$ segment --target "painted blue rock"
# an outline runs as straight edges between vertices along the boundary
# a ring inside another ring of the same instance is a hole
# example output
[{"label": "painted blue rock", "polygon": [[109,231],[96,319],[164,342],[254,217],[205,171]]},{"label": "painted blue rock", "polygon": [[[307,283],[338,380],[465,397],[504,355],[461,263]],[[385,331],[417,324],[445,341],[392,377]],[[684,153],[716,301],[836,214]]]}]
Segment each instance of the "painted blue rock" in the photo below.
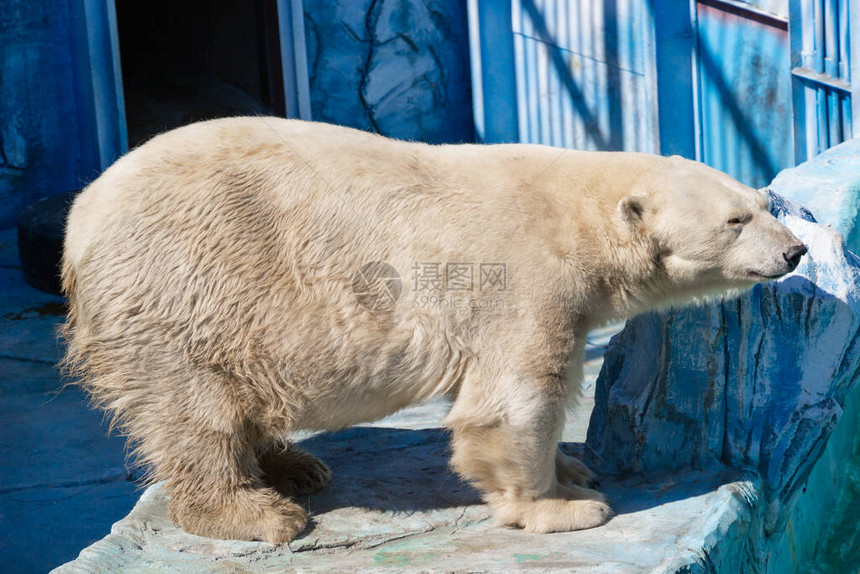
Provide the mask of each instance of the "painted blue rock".
[{"label": "painted blue rock", "polygon": [[797,271],[777,282],[758,286],[740,298],[693,308],[645,315],[631,321],[610,345],[598,383],[587,441],[609,472],[654,474],[672,469],[723,466],[755,470],[761,477],[762,529],[765,536],[783,528],[791,508],[841,416],[847,393],[857,384],[860,353],[857,336],[860,325],[860,259],[845,249],[842,235],[828,226],[816,223],[808,210],[772,193],[772,210],[810,249]]},{"label": "painted blue rock", "polygon": [[[791,513],[782,540],[770,554],[769,567],[771,572],[800,571],[840,571],[851,565],[860,563],[860,468],[860,389],[855,388],[847,397],[841,419],[831,435],[821,458],[816,462],[804,488]],[[846,237],[846,247],[854,253],[860,253],[860,231],[856,228],[860,215],[860,139],[854,139],[830,149],[808,162],[780,173],[770,187],[775,192],[809,207],[819,222],[830,225]],[[817,532],[818,536],[793,536],[793,532]]]},{"label": "painted blue rock", "polygon": [[857,225],[860,214],[860,137],[843,143],[828,150],[815,158],[796,167],[780,172],[769,187],[773,191],[807,207],[819,222],[829,225],[844,235],[847,248],[856,253],[860,253],[860,229]]},{"label": "painted blue rock", "polygon": [[304,2],[312,111],[314,119],[378,132],[391,137],[436,143],[472,141],[474,137],[472,124],[465,0],[337,0],[332,2]]}]

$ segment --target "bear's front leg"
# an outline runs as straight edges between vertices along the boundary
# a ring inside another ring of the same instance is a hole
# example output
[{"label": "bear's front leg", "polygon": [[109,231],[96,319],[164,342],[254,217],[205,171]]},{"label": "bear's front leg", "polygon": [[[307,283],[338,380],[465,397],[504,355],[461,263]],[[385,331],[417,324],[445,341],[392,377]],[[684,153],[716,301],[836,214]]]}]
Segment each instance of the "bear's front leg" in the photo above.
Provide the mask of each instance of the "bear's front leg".
[{"label": "bear's front leg", "polygon": [[[482,492],[484,500],[492,506],[495,517],[500,523],[519,526],[530,532],[555,532],[585,529],[603,525],[614,515],[601,492],[565,481],[559,482],[559,477],[568,478],[571,462],[559,454],[557,446],[564,420],[564,405],[557,393],[526,388],[518,381],[516,393],[500,392],[497,387],[480,393],[463,393],[456,401],[448,420],[453,432],[451,464],[457,472],[475,484]],[[587,467],[574,464],[576,478],[585,479]],[[487,395],[492,395],[495,400],[488,404]],[[565,464],[566,468],[556,468],[557,463]]]}]

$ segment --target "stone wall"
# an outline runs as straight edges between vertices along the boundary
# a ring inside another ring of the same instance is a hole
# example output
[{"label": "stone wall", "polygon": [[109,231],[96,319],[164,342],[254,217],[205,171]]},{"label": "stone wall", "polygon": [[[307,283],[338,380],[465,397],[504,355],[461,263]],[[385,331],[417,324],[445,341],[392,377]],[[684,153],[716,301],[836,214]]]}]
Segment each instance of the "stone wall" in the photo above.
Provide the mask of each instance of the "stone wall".
[{"label": "stone wall", "polygon": [[0,229],[15,225],[20,211],[28,204],[42,197],[75,189],[85,177],[92,177],[91,169],[98,164],[92,150],[81,149],[75,71],[73,56],[73,13],[68,2],[54,2],[46,0],[3,0],[0,10]]},{"label": "stone wall", "polygon": [[305,2],[305,24],[313,119],[350,126],[397,138],[425,141],[433,143],[473,141],[467,22],[465,0],[336,0],[331,2]]}]

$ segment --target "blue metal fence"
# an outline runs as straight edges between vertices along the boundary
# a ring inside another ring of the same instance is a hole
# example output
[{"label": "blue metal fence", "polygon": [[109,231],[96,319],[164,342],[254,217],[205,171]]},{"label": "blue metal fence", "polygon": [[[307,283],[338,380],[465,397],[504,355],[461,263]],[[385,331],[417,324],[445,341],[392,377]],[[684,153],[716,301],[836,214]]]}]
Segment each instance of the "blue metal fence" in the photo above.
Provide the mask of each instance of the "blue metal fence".
[{"label": "blue metal fence", "polygon": [[779,171],[794,165],[789,32],[787,15],[766,11],[740,3],[721,0],[697,0],[695,7],[697,37],[695,70],[699,112],[697,121],[700,140],[698,159],[731,175],[747,184],[759,187],[768,184]]},{"label": "blue metal fence", "polygon": [[486,142],[521,141],[581,149],[632,150],[669,154],[675,153],[704,161],[751,185],[765,185],[779,171],[859,133],[850,118],[858,115],[860,43],[860,0],[577,0],[471,0],[469,6],[476,124],[478,136]]},{"label": "blue metal fence", "polygon": [[[852,87],[851,59],[852,45],[851,30],[860,36],[860,3],[847,0],[792,0],[792,72],[794,104],[797,123],[795,137],[796,158],[799,163],[857,134],[852,123],[852,105],[858,105],[851,93],[858,94],[856,78]],[[855,46],[855,58],[860,60]]]},{"label": "blue metal fence", "polygon": [[512,29],[514,38],[518,111],[518,131],[522,141],[585,149],[603,149],[656,151],[657,147],[655,107],[648,84],[648,59],[641,47],[652,44],[653,28],[646,25],[647,4],[637,0],[608,0],[604,2],[570,2],[566,0],[512,0]]}]

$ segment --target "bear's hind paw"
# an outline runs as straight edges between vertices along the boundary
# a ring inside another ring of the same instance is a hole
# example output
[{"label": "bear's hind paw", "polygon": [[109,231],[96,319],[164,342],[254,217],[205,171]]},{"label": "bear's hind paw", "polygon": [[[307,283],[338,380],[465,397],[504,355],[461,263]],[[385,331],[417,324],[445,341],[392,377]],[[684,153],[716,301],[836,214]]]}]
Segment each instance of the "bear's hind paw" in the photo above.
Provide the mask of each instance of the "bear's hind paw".
[{"label": "bear's hind paw", "polygon": [[282,449],[276,445],[260,456],[259,461],[263,474],[263,481],[286,497],[309,494],[319,491],[330,483],[332,471],[318,458],[292,445]]},{"label": "bear's hind paw", "polygon": [[270,489],[248,489],[236,491],[226,496],[210,496],[208,504],[200,504],[199,500],[186,505],[182,503],[182,497],[173,496],[169,510],[170,518],[176,522],[188,533],[212,538],[270,542],[275,545],[289,542],[305,529],[307,522],[307,514],[299,505],[280,496]]}]

